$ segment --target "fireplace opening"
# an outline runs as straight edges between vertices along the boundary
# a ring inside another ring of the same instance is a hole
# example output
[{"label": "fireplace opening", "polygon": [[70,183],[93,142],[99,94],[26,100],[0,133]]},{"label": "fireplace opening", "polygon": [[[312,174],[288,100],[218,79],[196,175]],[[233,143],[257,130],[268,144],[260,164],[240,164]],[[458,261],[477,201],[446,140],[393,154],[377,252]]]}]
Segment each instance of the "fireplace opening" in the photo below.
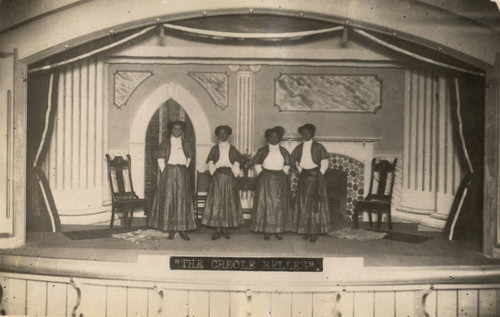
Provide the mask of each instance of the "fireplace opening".
[{"label": "fireplace opening", "polygon": [[338,224],[342,223],[346,220],[347,194],[347,173],[343,171],[339,170],[332,169],[328,169],[325,173],[325,180],[327,189],[331,219],[334,224]]}]

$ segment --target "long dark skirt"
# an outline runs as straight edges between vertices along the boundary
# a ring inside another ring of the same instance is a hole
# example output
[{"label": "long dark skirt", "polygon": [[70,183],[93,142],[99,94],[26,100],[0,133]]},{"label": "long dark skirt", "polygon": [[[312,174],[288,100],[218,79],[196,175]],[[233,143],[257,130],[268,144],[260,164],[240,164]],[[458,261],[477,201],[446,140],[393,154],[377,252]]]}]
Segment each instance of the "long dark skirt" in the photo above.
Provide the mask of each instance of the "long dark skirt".
[{"label": "long dark skirt", "polygon": [[207,199],[203,215],[202,224],[213,227],[237,227],[243,223],[242,209],[237,187],[237,182],[230,168],[220,168],[215,171],[212,177]]},{"label": "long dark skirt", "polygon": [[251,224],[251,230],[258,232],[273,233],[279,233],[291,230],[291,197],[289,179],[284,171],[273,171],[264,169],[257,178]]},{"label": "long dark skirt", "polygon": [[332,229],[325,181],[318,168],[308,170],[304,170],[299,174],[299,178],[297,188],[293,209],[293,224],[295,232],[303,234],[318,234],[330,232]]},{"label": "long dark skirt", "polygon": [[166,231],[184,231],[196,229],[196,225],[194,215],[192,196],[188,171],[187,167],[182,165],[167,165],[161,174],[152,209],[149,221],[149,226],[155,228]]}]

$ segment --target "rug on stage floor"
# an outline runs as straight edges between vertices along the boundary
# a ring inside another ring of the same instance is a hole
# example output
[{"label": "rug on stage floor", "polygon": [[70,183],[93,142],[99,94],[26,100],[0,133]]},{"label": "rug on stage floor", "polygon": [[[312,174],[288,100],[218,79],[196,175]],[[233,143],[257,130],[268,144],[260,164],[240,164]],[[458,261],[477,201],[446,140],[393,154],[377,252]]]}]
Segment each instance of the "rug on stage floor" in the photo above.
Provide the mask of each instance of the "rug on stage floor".
[{"label": "rug on stage floor", "polygon": [[159,231],[154,229],[148,229],[144,230],[140,229],[141,230],[137,230],[129,232],[114,234],[111,235],[111,237],[125,240],[130,242],[137,243],[141,243],[147,241],[151,241],[158,240],[167,239],[169,234],[166,232]]},{"label": "rug on stage floor", "polygon": [[327,235],[334,237],[342,239],[363,241],[372,240],[383,239],[388,233],[382,232],[376,232],[363,229],[355,229],[348,227],[340,229],[331,232]]},{"label": "rug on stage floor", "polygon": [[110,228],[104,229],[82,230],[63,232],[66,236],[72,240],[81,240],[90,239],[105,238],[110,237],[114,234],[118,234],[125,233],[139,229],[138,226],[134,228],[118,228],[108,229]]}]

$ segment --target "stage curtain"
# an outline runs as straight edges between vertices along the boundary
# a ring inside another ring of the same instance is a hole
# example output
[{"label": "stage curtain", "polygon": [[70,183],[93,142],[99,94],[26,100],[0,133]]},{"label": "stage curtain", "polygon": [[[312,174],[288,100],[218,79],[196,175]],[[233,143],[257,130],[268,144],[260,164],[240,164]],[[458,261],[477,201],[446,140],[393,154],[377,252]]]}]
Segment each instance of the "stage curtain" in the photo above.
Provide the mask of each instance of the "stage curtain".
[{"label": "stage curtain", "polygon": [[462,168],[465,175],[455,197],[451,212],[443,233],[450,239],[457,239],[480,240],[482,235],[483,205],[484,137],[484,125],[485,85],[483,77],[461,74],[448,80],[449,85],[454,135],[459,150]]},{"label": "stage curtain", "polygon": [[47,179],[41,167],[47,153],[53,131],[55,115],[57,110],[58,90],[58,83],[59,75],[57,71],[52,72],[45,72],[28,75],[28,100],[27,135],[27,192],[26,207],[27,231],[60,231],[60,222]]}]

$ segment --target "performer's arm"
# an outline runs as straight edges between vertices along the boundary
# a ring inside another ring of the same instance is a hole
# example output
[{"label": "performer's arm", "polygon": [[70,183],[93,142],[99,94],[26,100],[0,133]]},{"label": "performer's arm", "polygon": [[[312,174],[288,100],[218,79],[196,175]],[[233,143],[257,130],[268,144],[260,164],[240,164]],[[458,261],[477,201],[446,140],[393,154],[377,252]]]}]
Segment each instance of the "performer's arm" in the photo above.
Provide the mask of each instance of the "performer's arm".
[{"label": "performer's arm", "polygon": [[216,167],[213,161],[209,161],[208,164],[209,171],[212,176],[215,173],[216,169]]},{"label": "performer's arm", "polygon": [[231,169],[235,177],[238,177],[240,173],[240,163],[237,161],[235,161]]},{"label": "performer's arm", "polygon": [[323,159],[322,161],[321,159],[320,166],[320,171],[322,175],[323,173],[323,176],[328,168],[329,162],[329,160],[327,159]]},{"label": "performer's arm", "polygon": [[257,173],[258,176],[262,170],[262,165],[260,164],[258,164],[254,166]]}]

